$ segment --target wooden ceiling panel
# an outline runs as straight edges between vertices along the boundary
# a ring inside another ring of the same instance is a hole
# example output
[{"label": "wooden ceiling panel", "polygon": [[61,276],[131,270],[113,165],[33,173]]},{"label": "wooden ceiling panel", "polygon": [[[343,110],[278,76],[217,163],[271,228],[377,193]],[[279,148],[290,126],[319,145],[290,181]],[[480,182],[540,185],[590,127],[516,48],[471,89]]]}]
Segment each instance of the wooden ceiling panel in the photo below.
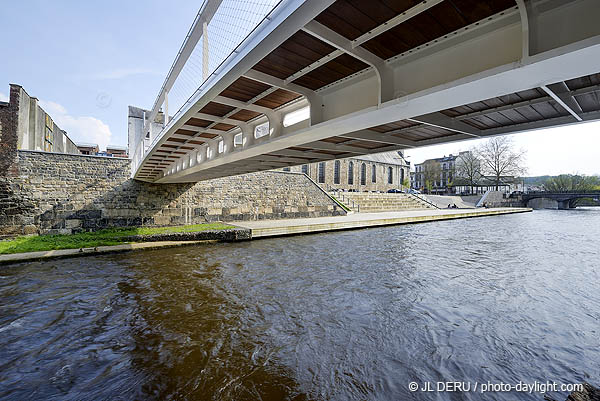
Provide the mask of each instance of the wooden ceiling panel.
[{"label": "wooden ceiling panel", "polygon": [[413,126],[421,125],[420,124],[412,121],[406,120],[401,120],[369,128],[371,130],[377,132],[383,133]]},{"label": "wooden ceiling panel", "polygon": [[333,52],[336,49],[313,36],[302,31],[298,31],[253,67],[256,70],[283,79],[288,77],[318,60]]},{"label": "wooden ceiling panel", "polygon": [[257,101],[255,104],[257,105],[274,109],[300,97],[301,95],[288,91],[281,89],[279,89]]},{"label": "wooden ceiling panel", "polygon": [[261,115],[261,113],[243,109],[230,116],[231,119],[234,119],[246,122]]},{"label": "wooden ceiling panel", "polygon": [[270,88],[270,86],[260,82],[243,77],[237,78],[237,80],[221,93],[222,96],[245,102],[247,102]]},{"label": "wooden ceiling panel", "polygon": [[[369,67],[368,65],[357,59],[347,54],[343,54],[299,78],[294,81],[296,84],[315,90],[365,69]],[[315,84],[320,81],[323,84]]]},{"label": "wooden ceiling panel", "polygon": [[202,113],[219,116],[220,117],[222,117],[235,109],[234,107],[213,102],[210,102],[202,108],[199,112]]},{"label": "wooden ceiling panel", "polygon": [[219,124],[215,124],[212,128],[218,130],[224,131],[228,131],[234,128],[235,128],[235,126],[230,124],[222,123],[217,123]]},{"label": "wooden ceiling panel", "polygon": [[198,127],[202,127],[204,128],[213,123],[210,121],[197,118],[190,118],[186,123],[186,125],[189,125]]}]

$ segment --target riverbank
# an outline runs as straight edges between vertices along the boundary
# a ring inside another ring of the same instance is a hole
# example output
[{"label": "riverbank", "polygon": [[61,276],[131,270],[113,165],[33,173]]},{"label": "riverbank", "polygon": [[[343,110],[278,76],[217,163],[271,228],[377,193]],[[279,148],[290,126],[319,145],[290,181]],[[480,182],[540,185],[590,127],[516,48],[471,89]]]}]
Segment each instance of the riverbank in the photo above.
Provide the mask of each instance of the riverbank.
[{"label": "riverbank", "polygon": [[345,216],[326,217],[306,219],[295,219],[260,221],[234,223],[239,227],[251,230],[252,239],[258,238],[311,233],[392,225],[422,223],[443,220],[490,216],[495,215],[530,212],[531,208],[495,208],[493,209],[434,209],[412,210],[393,212],[369,213],[358,213]]},{"label": "riverbank", "polygon": [[50,257],[68,256],[74,254],[96,252],[107,252],[134,249],[144,249],[151,246],[142,247],[138,246],[129,247],[123,246],[144,243],[153,243],[152,247],[172,246],[176,243],[194,243],[200,241],[231,241],[249,239],[250,235],[248,230],[217,222],[204,224],[169,227],[149,227],[104,229],[96,232],[86,232],[74,234],[57,235],[23,236],[10,240],[0,241],[0,261],[26,260]]},{"label": "riverbank", "polygon": [[292,235],[373,227],[389,225],[410,224],[455,219],[527,212],[533,210],[528,208],[498,208],[496,209],[453,209],[437,210],[431,209],[376,213],[358,213],[345,216],[276,220],[265,220],[237,222],[232,225],[220,223],[209,223],[198,225],[171,227],[110,229],[94,232],[69,235],[55,235],[20,237],[13,240],[0,242],[0,264],[34,260],[98,254],[198,244],[209,241],[238,241],[285,235]]}]

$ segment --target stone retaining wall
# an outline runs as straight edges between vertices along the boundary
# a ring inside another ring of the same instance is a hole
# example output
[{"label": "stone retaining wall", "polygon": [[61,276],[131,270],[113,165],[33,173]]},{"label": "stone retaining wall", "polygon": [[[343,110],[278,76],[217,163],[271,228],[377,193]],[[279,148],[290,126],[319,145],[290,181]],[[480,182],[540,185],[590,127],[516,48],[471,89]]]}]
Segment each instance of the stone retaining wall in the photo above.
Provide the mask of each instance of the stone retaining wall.
[{"label": "stone retaining wall", "polygon": [[225,221],[328,216],[346,214],[343,210],[316,185],[303,174],[280,172],[263,172],[223,178],[191,184],[151,184],[130,179],[130,161],[122,159],[28,151],[18,151],[16,161],[18,173],[0,178],[0,237],[8,237],[20,234],[71,233],[120,226],[166,226],[201,223],[220,220]]}]

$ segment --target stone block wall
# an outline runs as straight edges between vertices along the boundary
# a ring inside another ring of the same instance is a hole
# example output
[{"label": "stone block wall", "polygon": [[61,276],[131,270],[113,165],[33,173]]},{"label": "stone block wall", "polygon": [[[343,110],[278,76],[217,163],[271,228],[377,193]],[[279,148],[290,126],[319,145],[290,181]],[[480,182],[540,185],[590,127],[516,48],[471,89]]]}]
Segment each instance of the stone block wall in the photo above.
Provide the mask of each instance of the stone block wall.
[{"label": "stone block wall", "polygon": [[130,161],[126,159],[106,158],[91,156],[62,154],[19,150],[16,159],[19,173],[4,179],[5,187],[0,187],[0,237],[8,237],[21,234],[70,233],[120,226],[161,226],[195,224],[211,221],[226,221],[327,216],[346,214],[336,203],[304,174],[270,171],[216,179],[192,184],[152,184],[130,179]]},{"label": "stone block wall", "polygon": [[[375,161],[370,161],[357,158],[344,158],[346,159],[332,160],[322,162],[324,165],[324,180],[319,180],[319,163],[313,163],[303,166],[293,166],[288,169],[293,172],[304,172],[323,188],[329,190],[375,191],[386,192],[391,189],[397,189],[401,187],[403,179],[409,177],[409,167]],[[339,163],[339,179],[336,183],[335,162]],[[352,179],[349,181],[350,169],[350,163],[352,163]],[[392,171],[391,184],[389,181],[389,167]],[[363,170],[363,164],[365,176],[363,185],[362,175]]]}]

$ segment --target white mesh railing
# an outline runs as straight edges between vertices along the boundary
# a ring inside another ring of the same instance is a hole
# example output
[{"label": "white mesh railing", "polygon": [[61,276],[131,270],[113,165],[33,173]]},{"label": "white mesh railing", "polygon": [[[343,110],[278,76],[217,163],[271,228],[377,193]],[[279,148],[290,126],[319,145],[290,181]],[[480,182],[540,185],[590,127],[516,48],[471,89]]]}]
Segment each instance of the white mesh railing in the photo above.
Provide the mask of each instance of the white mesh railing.
[{"label": "white mesh railing", "polygon": [[[145,122],[143,135],[135,146],[132,155],[133,171],[137,170],[146,153],[161,136],[161,130],[151,126],[151,122],[160,110],[172,119],[176,119],[181,112],[186,109],[192,98],[216,70],[230,57],[234,56],[238,47],[250,36],[263,21],[268,20],[269,16],[277,6],[286,0],[205,0],[167,76],[151,112]],[[150,138],[142,139],[150,131]]]}]

